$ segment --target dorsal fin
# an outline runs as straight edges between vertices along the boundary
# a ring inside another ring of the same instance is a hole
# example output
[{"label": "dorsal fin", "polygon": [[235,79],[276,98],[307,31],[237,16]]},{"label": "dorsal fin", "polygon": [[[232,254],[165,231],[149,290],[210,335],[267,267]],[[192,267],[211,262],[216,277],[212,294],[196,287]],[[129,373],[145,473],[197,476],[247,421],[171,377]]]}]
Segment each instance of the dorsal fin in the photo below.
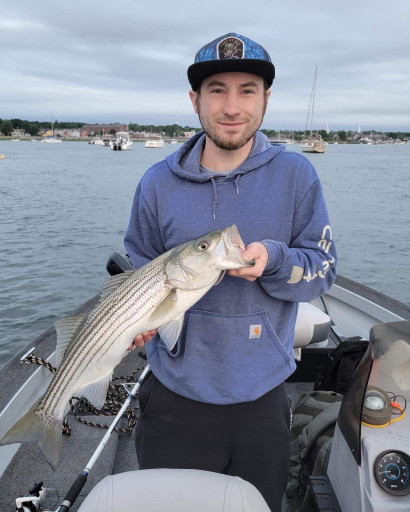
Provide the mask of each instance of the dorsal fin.
[{"label": "dorsal fin", "polygon": [[57,336],[57,341],[55,357],[55,366],[59,367],[64,358],[66,352],[77,332],[85,322],[87,315],[78,315],[80,316],[69,317],[61,319],[55,322],[54,326],[56,330]]},{"label": "dorsal fin", "polygon": [[135,270],[129,270],[125,272],[114,276],[103,284],[101,292],[101,296],[100,301],[104,300],[108,295],[118,288],[136,272]]}]

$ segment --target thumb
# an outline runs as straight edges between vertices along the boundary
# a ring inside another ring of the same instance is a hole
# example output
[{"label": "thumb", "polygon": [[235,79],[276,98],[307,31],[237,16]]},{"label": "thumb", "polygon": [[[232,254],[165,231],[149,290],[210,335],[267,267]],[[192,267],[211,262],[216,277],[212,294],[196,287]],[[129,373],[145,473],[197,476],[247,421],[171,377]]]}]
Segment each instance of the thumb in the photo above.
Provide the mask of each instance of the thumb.
[{"label": "thumb", "polygon": [[241,256],[244,260],[248,261],[257,258],[259,254],[258,245],[257,243],[251,243],[251,244],[247,246],[245,250],[242,252]]}]

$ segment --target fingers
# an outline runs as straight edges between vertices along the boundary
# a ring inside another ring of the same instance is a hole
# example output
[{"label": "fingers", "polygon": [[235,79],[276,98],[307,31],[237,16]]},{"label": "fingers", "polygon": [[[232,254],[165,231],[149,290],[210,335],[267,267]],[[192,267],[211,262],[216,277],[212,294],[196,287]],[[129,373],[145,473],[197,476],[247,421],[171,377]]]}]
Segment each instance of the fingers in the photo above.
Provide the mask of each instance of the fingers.
[{"label": "fingers", "polygon": [[158,331],[159,330],[155,329],[143,333],[138,335],[134,338],[133,342],[127,350],[130,351],[135,347],[139,348],[143,348],[145,344],[145,343],[150,342],[152,338]]},{"label": "fingers", "polygon": [[228,275],[235,277],[240,277],[245,279],[249,281],[254,281],[263,274],[264,271],[268,262],[269,256],[266,248],[261,242],[255,242],[250,244],[242,254],[242,258],[248,261],[253,259],[255,261],[255,265],[251,267],[247,267],[238,269],[233,269],[228,271]]}]

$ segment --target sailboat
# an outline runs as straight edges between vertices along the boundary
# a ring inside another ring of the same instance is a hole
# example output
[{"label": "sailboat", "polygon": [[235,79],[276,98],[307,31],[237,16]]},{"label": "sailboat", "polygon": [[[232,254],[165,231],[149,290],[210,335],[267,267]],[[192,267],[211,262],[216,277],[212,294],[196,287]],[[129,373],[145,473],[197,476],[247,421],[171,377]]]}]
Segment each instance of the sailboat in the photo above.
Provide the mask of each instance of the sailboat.
[{"label": "sailboat", "polygon": [[63,142],[59,139],[55,138],[54,133],[54,121],[52,113],[51,114],[51,118],[52,120],[51,125],[52,123],[51,135],[47,135],[47,137],[40,142],[49,143],[59,143]]},{"label": "sailboat", "polygon": [[305,133],[310,122],[309,133],[310,131],[309,137],[303,139],[301,143],[301,147],[303,152],[323,153],[326,151],[326,144],[319,135],[312,132],[313,117],[314,113],[314,108],[316,89],[317,67],[316,65],[315,71],[314,78],[308,111],[305,127]]}]

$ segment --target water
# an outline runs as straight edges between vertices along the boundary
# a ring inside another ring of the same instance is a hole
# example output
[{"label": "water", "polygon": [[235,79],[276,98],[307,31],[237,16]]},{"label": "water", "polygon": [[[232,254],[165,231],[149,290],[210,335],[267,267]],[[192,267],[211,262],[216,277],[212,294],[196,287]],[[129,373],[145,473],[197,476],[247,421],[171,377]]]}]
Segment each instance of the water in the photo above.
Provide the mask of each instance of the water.
[{"label": "water", "polygon": [[[81,142],[65,142],[58,144],[0,141],[0,153],[7,157],[0,161],[0,220],[1,268],[0,279],[0,365],[52,324],[58,318],[65,315],[96,294],[108,276],[105,267],[108,256],[114,251],[124,253],[123,238],[128,222],[133,195],[138,181],[148,167],[179,147],[167,144],[164,149],[146,149],[142,143],[135,143],[131,151],[119,152]],[[410,145],[330,145],[325,154],[306,154],[316,167],[324,188],[339,256],[339,274],[349,277],[410,305],[410,274],[409,199]],[[299,145],[292,145],[287,148],[300,151]]]}]

